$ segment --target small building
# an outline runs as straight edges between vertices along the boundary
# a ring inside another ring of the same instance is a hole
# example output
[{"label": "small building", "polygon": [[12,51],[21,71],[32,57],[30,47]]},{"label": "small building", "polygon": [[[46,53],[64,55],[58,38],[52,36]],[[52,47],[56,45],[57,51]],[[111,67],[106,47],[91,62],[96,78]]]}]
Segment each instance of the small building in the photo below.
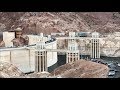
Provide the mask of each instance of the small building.
[{"label": "small building", "polygon": [[29,41],[28,45],[36,44],[37,43],[41,41],[45,41],[45,43],[48,39],[48,38],[43,36],[43,34],[39,34],[41,35],[27,35],[29,39]]},{"label": "small building", "polygon": [[86,37],[90,36],[90,32],[76,32],[76,36],[81,37]]}]

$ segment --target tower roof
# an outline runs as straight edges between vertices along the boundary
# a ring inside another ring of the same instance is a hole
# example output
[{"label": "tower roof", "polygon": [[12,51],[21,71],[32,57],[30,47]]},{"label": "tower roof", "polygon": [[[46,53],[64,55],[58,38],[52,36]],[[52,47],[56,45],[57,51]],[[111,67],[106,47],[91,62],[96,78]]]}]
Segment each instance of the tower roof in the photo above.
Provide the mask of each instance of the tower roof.
[{"label": "tower roof", "polygon": [[69,37],[75,37],[75,32],[69,32]]},{"label": "tower roof", "polygon": [[92,33],[92,35],[99,35],[99,33],[95,31],[95,32]]},{"label": "tower roof", "polygon": [[17,29],[14,30],[16,31],[22,31],[22,29],[21,28],[17,28]]},{"label": "tower roof", "polygon": [[99,37],[99,33],[95,31],[95,32],[92,33],[92,37],[98,38]]}]

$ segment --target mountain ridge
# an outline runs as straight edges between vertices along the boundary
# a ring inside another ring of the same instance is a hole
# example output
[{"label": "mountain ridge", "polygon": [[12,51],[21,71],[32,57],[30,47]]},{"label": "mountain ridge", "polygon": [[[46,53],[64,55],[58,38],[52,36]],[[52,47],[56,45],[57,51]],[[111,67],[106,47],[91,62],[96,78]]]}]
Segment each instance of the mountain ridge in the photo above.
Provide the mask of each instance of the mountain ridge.
[{"label": "mountain ridge", "polygon": [[17,28],[17,27],[21,27],[22,28],[24,33],[31,34],[36,34],[42,32],[46,34],[50,34],[52,32],[62,32],[67,33],[70,31],[88,31],[92,32],[93,31],[97,31],[101,33],[107,33],[116,31],[120,31],[120,13],[118,12],[0,12],[0,31],[6,31]]}]

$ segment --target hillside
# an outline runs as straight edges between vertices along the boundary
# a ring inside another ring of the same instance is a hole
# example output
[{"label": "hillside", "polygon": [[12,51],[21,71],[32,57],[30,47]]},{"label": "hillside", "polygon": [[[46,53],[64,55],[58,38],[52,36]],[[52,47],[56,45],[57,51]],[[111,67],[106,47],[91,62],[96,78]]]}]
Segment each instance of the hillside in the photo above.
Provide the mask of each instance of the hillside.
[{"label": "hillside", "polygon": [[89,61],[81,60],[79,60],[75,62],[68,63],[59,67],[54,70],[51,74],[54,75],[60,76],[64,78],[107,78],[108,72],[109,72],[109,68],[106,66],[102,64],[97,63]]},{"label": "hillside", "polygon": [[107,66],[97,63],[89,61],[82,60],[78,60],[78,61],[72,63],[68,63],[61,66],[55,69],[52,73],[44,72],[36,72],[29,74],[25,74],[21,71],[15,66],[9,63],[1,62],[0,63],[0,78],[56,78],[60,76],[60,77],[65,78],[107,78],[108,72],[109,72],[109,68]]},{"label": "hillside", "polygon": [[101,33],[109,32],[120,31],[120,13],[118,12],[0,12],[0,31],[5,31],[17,28],[17,27],[21,27],[22,28],[24,33],[29,33],[36,34],[42,32],[47,33],[45,34],[50,34],[52,32],[63,32],[67,33],[69,31],[95,31],[95,30]]}]

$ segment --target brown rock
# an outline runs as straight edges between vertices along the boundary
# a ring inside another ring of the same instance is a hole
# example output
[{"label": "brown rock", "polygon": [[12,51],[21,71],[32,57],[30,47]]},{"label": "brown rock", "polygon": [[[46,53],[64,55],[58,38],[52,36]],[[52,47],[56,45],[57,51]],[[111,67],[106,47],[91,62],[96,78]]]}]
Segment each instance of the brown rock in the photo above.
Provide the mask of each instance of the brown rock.
[{"label": "brown rock", "polygon": [[9,63],[4,62],[0,62],[0,78],[8,78],[15,77],[19,77],[24,75],[17,67]]},{"label": "brown rock", "polygon": [[19,46],[23,46],[28,44],[28,40],[27,40],[22,37],[18,38],[16,38],[12,40],[14,46],[18,47]]},{"label": "brown rock", "polygon": [[71,63],[66,64],[61,66],[54,70],[51,74],[54,75],[59,75],[64,78],[107,78],[107,76],[109,69],[108,67],[102,64],[97,63],[89,61],[82,60],[78,60],[78,61]]},{"label": "brown rock", "polygon": [[4,41],[0,41],[0,47],[5,47],[5,42]]}]

